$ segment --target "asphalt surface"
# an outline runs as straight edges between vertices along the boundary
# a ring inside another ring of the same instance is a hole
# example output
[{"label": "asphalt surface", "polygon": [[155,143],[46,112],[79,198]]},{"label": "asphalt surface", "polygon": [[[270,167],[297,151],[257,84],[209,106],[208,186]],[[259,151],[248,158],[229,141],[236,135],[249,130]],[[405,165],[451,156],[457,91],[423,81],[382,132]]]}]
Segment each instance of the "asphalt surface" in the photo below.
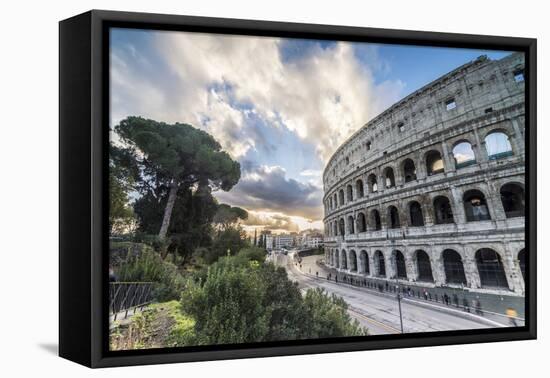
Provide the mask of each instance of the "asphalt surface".
[{"label": "asphalt surface", "polygon": [[[303,258],[301,270],[295,263],[291,251],[289,255],[273,254],[269,257],[276,265],[283,266],[287,271],[289,278],[297,282],[301,290],[305,291],[310,288],[322,288],[329,293],[333,293],[344,298],[349,306],[349,312],[352,317],[358,320],[361,325],[368,328],[370,334],[393,334],[401,332],[401,326],[398,301],[395,295],[371,293],[363,289],[327,280],[316,264],[317,255]],[[460,310],[449,308],[442,309],[441,307],[427,303],[419,305],[413,301],[401,299],[401,310],[404,333],[475,329],[501,327],[506,325],[477,315],[464,313]],[[317,271],[320,277],[315,277]]]}]

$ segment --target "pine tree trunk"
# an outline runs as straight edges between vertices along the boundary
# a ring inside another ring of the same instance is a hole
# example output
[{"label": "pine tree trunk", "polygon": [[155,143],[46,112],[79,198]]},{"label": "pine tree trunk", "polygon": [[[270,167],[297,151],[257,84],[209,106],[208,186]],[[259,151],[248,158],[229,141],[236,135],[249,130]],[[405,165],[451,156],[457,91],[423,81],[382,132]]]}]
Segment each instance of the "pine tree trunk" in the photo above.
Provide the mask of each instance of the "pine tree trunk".
[{"label": "pine tree trunk", "polygon": [[168,230],[170,223],[171,216],[172,212],[175,202],[177,194],[178,189],[178,185],[173,182],[170,186],[170,190],[168,200],[165,208],[164,213],[162,224],[158,235],[161,240],[165,240]]}]

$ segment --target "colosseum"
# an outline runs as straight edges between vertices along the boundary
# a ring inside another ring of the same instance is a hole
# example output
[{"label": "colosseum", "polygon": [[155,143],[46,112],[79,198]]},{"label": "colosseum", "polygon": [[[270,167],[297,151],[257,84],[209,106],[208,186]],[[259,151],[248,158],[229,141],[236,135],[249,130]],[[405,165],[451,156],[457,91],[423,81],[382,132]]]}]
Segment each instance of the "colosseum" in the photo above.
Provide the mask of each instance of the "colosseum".
[{"label": "colosseum", "polygon": [[323,173],[325,218],[325,264],[345,274],[367,280],[390,280],[417,286],[458,288],[475,292],[523,296],[525,288],[525,218],[525,113],[524,54],[514,53],[499,60],[492,60],[482,56],[452,71],[409,95],[366,124],[340,146],[330,159]]}]

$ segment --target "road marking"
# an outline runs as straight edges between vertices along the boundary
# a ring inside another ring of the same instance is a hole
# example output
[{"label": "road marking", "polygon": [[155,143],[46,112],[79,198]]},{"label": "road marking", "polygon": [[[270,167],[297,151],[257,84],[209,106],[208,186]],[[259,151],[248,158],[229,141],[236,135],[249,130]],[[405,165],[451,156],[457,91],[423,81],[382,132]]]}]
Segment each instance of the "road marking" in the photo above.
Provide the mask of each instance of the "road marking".
[{"label": "road marking", "polygon": [[399,329],[393,327],[373,319],[366,316],[358,312],[348,308],[348,311],[365,320],[366,321],[385,329],[395,334],[399,334],[401,333]]}]

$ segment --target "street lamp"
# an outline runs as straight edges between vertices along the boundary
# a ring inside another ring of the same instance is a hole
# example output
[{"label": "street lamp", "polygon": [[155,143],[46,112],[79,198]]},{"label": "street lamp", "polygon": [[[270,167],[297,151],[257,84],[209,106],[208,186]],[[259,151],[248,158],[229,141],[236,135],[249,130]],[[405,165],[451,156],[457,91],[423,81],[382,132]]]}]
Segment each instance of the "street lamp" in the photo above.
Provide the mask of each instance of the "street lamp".
[{"label": "street lamp", "polygon": [[398,303],[398,307],[400,320],[400,325],[401,333],[403,334],[404,333],[403,324],[402,312],[401,301],[400,286],[397,273],[397,261],[396,257],[393,252],[395,251],[395,237],[392,235],[390,238],[389,231],[388,229],[387,231],[387,237],[390,241],[391,245],[391,260],[396,271],[395,270],[394,277],[396,282],[396,286],[395,286],[397,294],[396,297]]}]

